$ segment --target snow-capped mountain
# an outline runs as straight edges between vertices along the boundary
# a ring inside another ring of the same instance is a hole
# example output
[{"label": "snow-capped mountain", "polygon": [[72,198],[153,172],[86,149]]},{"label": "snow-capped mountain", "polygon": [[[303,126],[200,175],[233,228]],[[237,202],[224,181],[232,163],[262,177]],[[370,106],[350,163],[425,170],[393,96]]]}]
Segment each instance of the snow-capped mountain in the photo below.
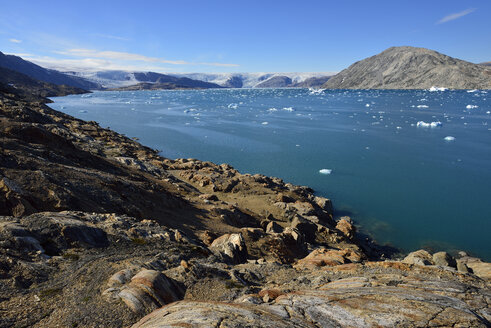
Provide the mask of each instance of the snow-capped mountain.
[{"label": "snow-capped mountain", "polygon": [[184,78],[216,84],[223,87],[236,88],[275,87],[286,87],[305,86],[301,84],[307,80],[312,81],[316,81],[320,78],[326,79],[336,73],[331,72],[299,73],[267,73],[263,72],[253,73],[171,73],[165,74],[150,72],[105,71],[99,71],[97,72],[64,72],[67,74],[78,76],[99,84],[106,88],[115,88],[128,86],[137,84],[141,82],[156,82],[160,79],[171,76],[178,78]]}]

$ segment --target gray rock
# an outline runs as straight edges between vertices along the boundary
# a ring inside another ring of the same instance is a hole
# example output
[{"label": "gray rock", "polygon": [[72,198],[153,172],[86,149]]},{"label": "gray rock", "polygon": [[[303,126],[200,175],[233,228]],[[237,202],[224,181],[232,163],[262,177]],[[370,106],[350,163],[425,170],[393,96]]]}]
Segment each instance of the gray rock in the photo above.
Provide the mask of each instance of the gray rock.
[{"label": "gray rock", "polygon": [[425,266],[426,265],[434,265],[433,258],[430,253],[425,250],[417,250],[419,251],[412,252],[405,257],[402,262],[405,263],[410,264],[421,265]]},{"label": "gray rock", "polygon": [[446,252],[438,252],[434,254],[433,255],[433,261],[435,264],[436,265],[443,266],[447,266],[456,268],[457,265],[455,259]]},{"label": "gray rock", "polygon": [[237,264],[246,262],[247,258],[247,250],[245,242],[243,237],[241,233],[236,234],[226,234],[214,240],[210,246],[210,250],[216,255],[222,258],[227,262]]}]

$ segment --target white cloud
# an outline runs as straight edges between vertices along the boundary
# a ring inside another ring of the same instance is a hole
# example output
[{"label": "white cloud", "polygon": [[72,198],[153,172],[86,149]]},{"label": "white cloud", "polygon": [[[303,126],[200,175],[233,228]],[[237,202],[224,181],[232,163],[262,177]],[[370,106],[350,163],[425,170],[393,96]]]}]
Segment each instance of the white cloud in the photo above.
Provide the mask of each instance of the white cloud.
[{"label": "white cloud", "polygon": [[69,49],[64,51],[56,51],[57,54],[79,57],[87,57],[117,60],[126,61],[140,61],[147,62],[168,64],[177,65],[202,65],[209,66],[232,67],[236,67],[240,65],[235,64],[219,63],[193,62],[189,62],[181,60],[167,60],[162,58],[152,57],[147,56],[138,54],[123,52],[111,51],[100,51],[89,49]]},{"label": "white cloud", "polygon": [[470,8],[463,11],[456,13],[451,14],[446,16],[439,20],[436,24],[440,24],[448,22],[459,18],[469,14],[475,11],[477,9],[475,8]]},{"label": "white cloud", "polygon": [[63,71],[73,71],[90,72],[106,70],[144,71],[166,72],[170,70],[169,68],[160,66],[149,66],[144,64],[140,65],[122,64],[115,63],[109,60],[89,58],[77,59],[62,59],[46,56],[38,56],[26,54],[14,54],[43,67]]},{"label": "white cloud", "polygon": [[16,44],[21,43],[23,43],[21,42],[23,41],[18,39],[12,38],[8,40],[13,43],[18,43]]}]

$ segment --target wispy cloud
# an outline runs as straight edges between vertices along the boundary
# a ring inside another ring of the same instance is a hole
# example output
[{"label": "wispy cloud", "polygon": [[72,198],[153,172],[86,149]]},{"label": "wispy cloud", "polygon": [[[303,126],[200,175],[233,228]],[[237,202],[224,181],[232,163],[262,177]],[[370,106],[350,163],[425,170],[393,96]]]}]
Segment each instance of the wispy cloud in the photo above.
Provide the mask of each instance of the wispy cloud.
[{"label": "wispy cloud", "polygon": [[39,56],[28,54],[21,54],[17,53],[13,55],[19,56],[26,60],[33,62],[43,67],[63,71],[74,71],[89,72],[107,70],[143,71],[150,71],[161,72],[170,71],[168,67],[141,64],[143,65],[133,65],[125,63],[119,64],[109,60],[91,58],[71,59],[63,59],[46,56]]},{"label": "wispy cloud", "polygon": [[20,44],[18,43],[23,43],[21,42],[23,41],[18,39],[12,38],[8,40],[11,41],[9,42]]},{"label": "wispy cloud", "polygon": [[153,57],[137,54],[124,52],[112,51],[100,51],[89,49],[69,49],[64,51],[56,51],[57,54],[79,57],[98,58],[110,60],[131,61],[138,61],[156,63],[176,65],[203,65],[208,66],[231,67],[238,67],[238,64],[219,63],[213,62],[212,63],[206,62],[189,62],[181,60],[169,60],[161,58]]},{"label": "wispy cloud", "polygon": [[477,9],[475,8],[470,8],[463,11],[456,13],[451,14],[446,16],[439,20],[436,24],[442,24],[447,22],[452,21],[467,15],[475,11]]}]

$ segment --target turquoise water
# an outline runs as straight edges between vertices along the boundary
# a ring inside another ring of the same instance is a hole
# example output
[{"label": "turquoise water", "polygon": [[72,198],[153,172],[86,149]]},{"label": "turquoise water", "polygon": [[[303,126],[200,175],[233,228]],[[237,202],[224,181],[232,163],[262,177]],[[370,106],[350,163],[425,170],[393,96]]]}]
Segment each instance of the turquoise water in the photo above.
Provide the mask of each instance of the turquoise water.
[{"label": "turquoise water", "polygon": [[[130,137],[138,137],[143,144],[159,150],[163,156],[171,158],[181,157],[229,163],[244,173],[258,173],[280,177],[286,181],[312,187],[318,194],[331,198],[339,215],[349,214],[362,229],[378,241],[408,250],[428,247],[434,250],[464,250],[491,261],[490,233],[491,228],[491,91],[442,91],[325,91],[317,95],[306,89],[224,89],[217,90],[98,92],[88,95],[78,95],[56,98],[51,107],[82,119],[96,121]],[[436,127],[417,126],[419,121],[443,123]],[[330,169],[332,174],[320,174],[320,169]]]}]

